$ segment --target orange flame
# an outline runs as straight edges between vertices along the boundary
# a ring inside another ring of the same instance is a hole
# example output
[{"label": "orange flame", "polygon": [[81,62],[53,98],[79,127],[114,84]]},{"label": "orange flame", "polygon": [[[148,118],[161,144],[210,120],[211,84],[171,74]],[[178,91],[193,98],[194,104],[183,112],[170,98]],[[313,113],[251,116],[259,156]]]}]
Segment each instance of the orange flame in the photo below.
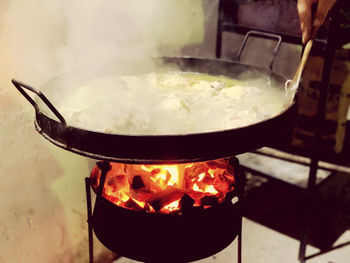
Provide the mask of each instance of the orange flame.
[{"label": "orange flame", "polygon": [[180,182],[179,167],[178,165],[141,165],[142,169],[148,172],[150,172],[150,179],[160,187],[165,190],[168,186],[179,186]]},{"label": "orange flame", "polygon": [[[163,213],[181,213],[184,208],[190,206],[201,206],[204,208],[210,207],[209,199],[214,203],[219,203],[223,201],[228,193],[233,191],[235,182],[233,168],[227,158],[213,161],[195,163],[164,165],[145,165],[110,163],[112,169],[107,173],[103,193],[103,197],[119,206],[135,210],[145,210],[150,213],[154,212]],[[96,165],[91,174],[91,184],[94,190],[98,188],[101,172]]]},{"label": "orange flame", "polygon": [[179,205],[180,207],[180,200],[177,200],[163,207],[160,211],[160,212],[165,213],[167,213],[179,210],[180,209]]}]

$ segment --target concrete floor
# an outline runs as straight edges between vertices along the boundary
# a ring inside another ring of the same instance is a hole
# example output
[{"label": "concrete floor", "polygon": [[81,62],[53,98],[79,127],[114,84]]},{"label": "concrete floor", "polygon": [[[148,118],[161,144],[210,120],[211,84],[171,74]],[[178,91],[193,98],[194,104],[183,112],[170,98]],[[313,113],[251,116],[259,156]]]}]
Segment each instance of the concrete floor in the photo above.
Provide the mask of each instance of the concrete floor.
[{"label": "concrete floor", "polygon": [[[242,250],[243,256],[242,261],[245,263],[277,263],[281,262],[286,263],[294,263],[298,262],[297,258],[298,254],[299,244],[297,240],[281,234],[262,225],[256,223],[248,219],[244,218],[243,221],[243,231],[242,242],[243,246]],[[350,245],[309,260],[310,263],[350,263]],[[212,262],[223,263],[233,263],[237,262],[237,239],[229,246],[214,256],[195,262],[202,263],[208,263]],[[336,243],[336,245],[350,240],[350,230],[347,230]],[[121,257],[113,263],[131,263],[138,262],[126,258]],[[307,251],[310,255],[319,251],[319,250],[313,247],[309,246]]]}]

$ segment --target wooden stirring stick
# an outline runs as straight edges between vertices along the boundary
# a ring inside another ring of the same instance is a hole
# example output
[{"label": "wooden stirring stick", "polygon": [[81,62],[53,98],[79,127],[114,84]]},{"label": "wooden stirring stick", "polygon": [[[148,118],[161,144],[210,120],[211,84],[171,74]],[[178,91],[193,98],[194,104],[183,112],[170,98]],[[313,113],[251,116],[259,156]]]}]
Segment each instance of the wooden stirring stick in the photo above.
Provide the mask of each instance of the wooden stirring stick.
[{"label": "wooden stirring stick", "polygon": [[299,85],[300,79],[304,68],[310,53],[313,44],[313,40],[311,38],[307,43],[304,50],[301,61],[300,62],[296,72],[292,80],[287,81],[285,84],[286,92],[286,96],[284,106],[284,108],[288,107],[293,101],[297,90]]},{"label": "wooden stirring stick", "polygon": [[[285,109],[292,104],[293,101],[297,90],[299,85],[300,79],[303,71],[311,50],[313,44],[313,40],[316,36],[317,30],[314,26],[313,28],[312,26],[310,34],[310,38],[307,43],[304,49],[303,55],[296,72],[292,80],[288,80],[285,84],[286,95],[285,96],[285,102],[283,108]],[[314,2],[311,7],[311,18],[312,25],[314,20],[316,12],[318,8],[318,2]]]}]

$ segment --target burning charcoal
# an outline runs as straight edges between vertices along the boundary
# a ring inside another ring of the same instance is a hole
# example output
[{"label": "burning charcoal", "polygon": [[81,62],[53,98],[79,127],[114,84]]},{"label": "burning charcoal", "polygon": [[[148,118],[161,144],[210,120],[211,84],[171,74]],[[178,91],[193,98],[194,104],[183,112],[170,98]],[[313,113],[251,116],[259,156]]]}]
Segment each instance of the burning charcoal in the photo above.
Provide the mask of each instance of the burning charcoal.
[{"label": "burning charcoal", "polygon": [[106,180],[108,185],[111,186],[116,186],[117,184],[117,178],[113,176],[108,176]]},{"label": "burning charcoal", "polygon": [[124,205],[125,207],[135,211],[141,211],[144,209],[133,200],[132,199],[131,197],[127,202],[124,203]]},{"label": "burning charcoal", "polygon": [[227,184],[228,183],[222,182],[218,184],[215,184],[215,188],[220,194],[224,194],[229,191],[229,185]]},{"label": "burning charcoal", "polygon": [[112,192],[119,191],[123,188],[127,186],[127,179],[125,175],[116,175],[108,174],[107,179],[106,177],[105,189],[108,189],[108,191],[114,191]]},{"label": "burning charcoal", "polygon": [[161,172],[161,169],[157,168],[158,169],[154,169],[150,172],[152,176],[153,176]]},{"label": "burning charcoal", "polygon": [[195,163],[197,164],[193,164],[192,166],[185,169],[185,177],[186,179],[190,178],[190,179],[194,178],[199,176],[198,175],[204,172],[204,164],[200,163]]},{"label": "burning charcoal", "polygon": [[165,205],[163,204],[161,199],[157,199],[159,200],[155,200],[150,203],[150,204],[154,209],[157,213],[158,213],[160,209]]},{"label": "burning charcoal", "polygon": [[126,176],[126,171],[125,171],[126,169],[125,164],[117,163],[110,163],[111,167],[111,169],[109,173],[113,174],[114,175],[122,175]]},{"label": "burning charcoal", "polygon": [[135,176],[134,175],[131,186],[134,189],[139,189],[144,187],[145,186],[142,180],[141,176],[137,176],[139,175]]},{"label": "burning charcoal", "polygon": [[229,172],[225,171],[223,174],[223,175],[226,179],[227,180],[230,182],[234,183],[235,181],[234,175],[233,171]]},{"label": "burning charcoal", "polygon": [[181,190],[174,188],[169,188],[164,191],[158,194],[156,194],[150,199],[148,203],[153,207],[156,212],[159,212],[160,209],[169,204],[181,198],[184,194]]},{"label": "burning charcoal", "polygon": [[192,199],[189,195],[185,194],[184,195],[181,199],[180,202],[180,211],[183,212],[190,211],[188,210],[192,209],[195,202],[194,199]]},{"label": "burning charcoal", "polygon": [[223,169],[227,169],[227,168],[229,165],[226,159],[221,159],[219,160],[215,160],[206,162],[205,164],[211,169],[216,169],[218,168]]},{"label": "burning charcoal", "polygon": [[229,183],[226,181],[217,181],[217,183],[216,181],[214,185],[215,187],[215,188],[219,193],[224,194],[228,192],[233,191],[235,187],[234,184],[230,183]]},{"label": "burning charcoal", "polygon": [[189,177],[185,177],[185,189],[192,189],[193,187],[194,177],[193,179]]},{"label": "burning charcoal", "polygon": [[95,166],[92,171],[91,174],[90,179],[91,177],[91,185],[94,189],[98,188],[100,177],[100,172],[97,166]]},{"label": "burning charcoal", "polygon": [[202,198],[201,201],[201,206],[214,206],[218,204],[218,198],[215,196],[206,196]]},{"label": "burning charcoal", "polygon": [[117,182],[117,178],[114,176],[109,176],[106,178],[105,189],[109,189],[114,192],[117,191],[117,186],[118,186]]},{"label": "burning charcoal", "polygon": [[126,175],[117,175],[115,176],[116,180],[116,183],[120,185],[127,185],[128,183],[128,181]]},{"label": "burning charcoal", "polygon": [[151,188],[152,192],[159,192],[163,191],[169,186],[175,186],[178,188],[182,188],[183,186],[183,177],[181,173],[181,167],[178,165],[149,165],[147,168],[148,170],[151,174]]},{"label": "burning charcoal", "polygon": [[135,189],[131,188],[130,191],[132,198],[134,198],[136,200],[143,202],[147,202],[153,195],[150,191],[143,189],[145,188]]},{"label": "burning charcoal", "polygon": [[202,181],[204,184],[211,185],[214,183],[214,178],[213,178],[208,174],[206,172],[206,174],[203,179]]},{"label": "burning charcoal", "polygon": [[196,200],[200,199],[205,196],[205,193],[197,191],[191,191],[186,194],[189,195],[192,199]]},{"label": "burning charcoal", "polygon": [[144,209],[147,213],[152,213],[156,211],[152,208],[154,207],[151,207],[149,203],[146,203]]},{"label": "burning charcoal", "polygon": [[[129,183],[131,185],[133,184],[134,178],[135,176],[140,177],[141,180],[143,185],[145,185],[141,188],[144,188],[146,190],[150,190],[151,188],[151,182],[150,177],[151,173],[141,168],[143,167],[142,165],[138,165],[128,164],[126,167],[127,174]],[[135,179],[138,180],[140,179]]]}]

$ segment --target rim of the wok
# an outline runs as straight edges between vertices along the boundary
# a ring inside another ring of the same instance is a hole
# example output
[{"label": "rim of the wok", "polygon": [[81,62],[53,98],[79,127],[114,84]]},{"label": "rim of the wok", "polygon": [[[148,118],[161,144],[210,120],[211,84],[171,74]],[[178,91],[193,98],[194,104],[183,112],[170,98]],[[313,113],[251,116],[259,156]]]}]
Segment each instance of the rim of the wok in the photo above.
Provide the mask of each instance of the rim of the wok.
[{"label": "rim of the wok", "polygon": [[[176,140],[182,138],[188,138],[188,142],[192,138],[204,137],[202,142],[205,143],[205,137],[209,137],[213,136],[218,137],[229,135],[229,133],[253,129],[268,124],[274,124],[270,122],[277,122],[285,116],[288,117],[295,106],[295,99],[290,105],[277,114],[269,118],[250,124],[230,129],[225,129],[210,131],[180,134],[154,134],[150,135],[146,134],[129,134],[107,133],[83,128],[68,124],[65,126],[61,123],[50,117],[41,110],[36,113],[36,118],[34,122],[36,130],[45,138],[54,144],[62,148],[81,155],[96,159],[116,162],[145,164],[176,163],[197,162],[229,157],[265,146],[264,142],[259,143],[262,145],[255,145],[251,147],[247,146],[244,150],[236,151],[233,148],[230,152],[214,151],[210,149],[208,154],[200,152],[191,156],[184,157],[180,155],[170,155],[156,154],[156,157],[152,156],[150,158],[140,157],[136,150],[133,156],[113,156],[95,152],[82,150],[71,145],[68,138],[64,142],[55,136],[53,137],[46,133],[48,132],[52,134],[52,124],[43,128],[43,123],[48,122],[64,129],[67,136],[72,132],[88,133],[92,135],[97,135],[107,137],[112,140],[117,138],[121,140],[126,139],[144,140],[145,141],[157,139],[163,141]],[[158,60],[177,60],[181,61],[194,60],[203,62],[220,63],[225,63],[256,70],[257,72],[265,74],[269,77],[273,77],[273,79],[284,83],[287,79],[278,73],[262,67],[249,65],[245,63],[220,59],[203,58],[186,56],[175,56],[173,57],[166,57],[150,58]],[[68,73],[64,73],[50,80],[41,87],[45,87],[50,83],[65,76]],[[167,145],[164,145],[163,149],[167,149]],[[223,74],[219,75],[234,78]],[[282,130],[285,128],[281,127],[277,130]],[[164,152],[171,152],[171,150],[165,150]],[[181,72],[191,72],[189,70]],[[128,145],[130,148],[135,146]],[[245,144],[249,145],[249,141]],[[220,144],[216,147],[220,148]],[[186,145],[181,146],[186,148]]]}]

